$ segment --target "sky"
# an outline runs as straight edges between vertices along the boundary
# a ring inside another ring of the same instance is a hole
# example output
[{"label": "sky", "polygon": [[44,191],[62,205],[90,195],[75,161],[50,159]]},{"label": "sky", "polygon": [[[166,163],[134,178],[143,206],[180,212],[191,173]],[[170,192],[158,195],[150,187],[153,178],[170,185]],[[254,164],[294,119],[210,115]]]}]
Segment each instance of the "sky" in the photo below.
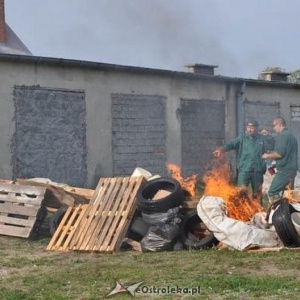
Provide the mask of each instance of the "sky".
[{"label": "sky", "polygon": [[299,52],[300,0],[5,0],[6,22],[35,56],[62,58],[177,71],[187,71],[186,65],[197,63],[219,66],[214,70],[217,75],[257,79],[259,73],[267,67],[280,67],[283,71],[290,72],[300,69]]}]

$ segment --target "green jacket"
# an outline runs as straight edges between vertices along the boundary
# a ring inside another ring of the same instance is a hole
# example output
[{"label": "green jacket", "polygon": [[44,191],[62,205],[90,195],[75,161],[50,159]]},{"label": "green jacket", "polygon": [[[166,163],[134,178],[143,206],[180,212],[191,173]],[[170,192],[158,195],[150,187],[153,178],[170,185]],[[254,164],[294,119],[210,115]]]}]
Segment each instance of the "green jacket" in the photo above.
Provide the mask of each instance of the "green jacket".
[{"label": "green jacket", "polygon": [[281,159],[276,159],[276,166],[278,170],[288,171],[289,170],[298,170],[298,146],[297,139],[291,133],[288,129],[284,129],[277,137],[275,140],[275,144],[274,151],[283,157],[279,158]]},{"label": "green jacket", "polygon": [[265,136],[261,135],[262,134],[257,133],[252,137],[245,133],[233,140],[223,145],[222,147],[225,151],[236,150],[237,152],[237,167],[240,172],[258,172],[265,173],[266,169],[266,162],[262,159],[262,155],[269,150],[271,150],[267,144]]}]

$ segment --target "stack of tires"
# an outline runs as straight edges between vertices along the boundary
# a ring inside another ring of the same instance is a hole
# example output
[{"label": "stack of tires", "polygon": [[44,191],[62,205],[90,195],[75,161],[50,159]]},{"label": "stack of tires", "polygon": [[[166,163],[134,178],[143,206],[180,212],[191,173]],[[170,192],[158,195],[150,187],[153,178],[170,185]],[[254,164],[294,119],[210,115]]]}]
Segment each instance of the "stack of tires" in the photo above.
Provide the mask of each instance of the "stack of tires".
[{"label": "stack of tires", "polygon": [[[156,251],[190,249],[198,249],[209,248],[218,243],[212,233],[208,231],[198,215],[196,210],[189,210],[183,215],[179,208],[184,200],[184,193],[178,181],[172,178],[163,177],[148,181],[145,185],[141,186],[137,194],[137,200],[138,214],[134,219],[129,230],[129,234],[136,240],[140,241],[143,251]],[[159,193],[164,196],[157,197]],[[160,193],[162,191],[165,193]]]},{"label": "stack of tires", "polygon": [[131,230],[138,231],[142,237],[141,241],[142,251],[157,251],[172,250],[179,237],[180,229],[178,224],[182,221],[179,215],[179,207],[182,203],[184,198],[182,189],[178,181],[172,178],[161,177],[149,181],[140,188],[137,194],[137,206],[140,213],[140,217],[135,219],[131,226]]}]

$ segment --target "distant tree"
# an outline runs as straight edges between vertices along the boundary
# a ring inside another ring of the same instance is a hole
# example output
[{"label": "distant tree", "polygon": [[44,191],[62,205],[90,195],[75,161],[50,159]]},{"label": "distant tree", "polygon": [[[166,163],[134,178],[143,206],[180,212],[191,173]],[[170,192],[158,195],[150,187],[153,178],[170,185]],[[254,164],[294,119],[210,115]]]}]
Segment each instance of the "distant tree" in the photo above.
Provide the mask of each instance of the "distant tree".
[{"label": "distant tree", "polygon": [[291,83],[300,84],[300,69],[292,72],[291,73],[288,77],[288,82]]}]

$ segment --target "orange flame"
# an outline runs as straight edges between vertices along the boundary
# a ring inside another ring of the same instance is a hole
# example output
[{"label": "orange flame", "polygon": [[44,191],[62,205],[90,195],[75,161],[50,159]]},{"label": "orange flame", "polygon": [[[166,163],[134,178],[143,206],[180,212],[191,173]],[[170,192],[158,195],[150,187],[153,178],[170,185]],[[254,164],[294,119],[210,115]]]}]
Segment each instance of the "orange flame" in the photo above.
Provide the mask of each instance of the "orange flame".
[{"label": "orange flame", "polygon": [[198,176],[199,175],[193,175],[189,177],[183,178],[181,174],[181,168],[178,166],[174,164],[166,164],[167,169],[171,172],[171,176],[175,179],[178,180],[183,190],[187,191],[191,197],[195,197],[196,193],[196,184]]},{"label": "orange flame", "polygon": [[284,197],[288,202],[292,203],[296,203],[300,202],[300,191],[298,190],[291,190],[291,188],[289,184],[288,186],[287,184],[286,189],[284,192]]},{"label": "orange flame", "polygon": [[260,204],[256,199],[251,199],[248,195],[247,190],[244,188],[234,186],[230,184],[231,177],[231,173],[227,164],[222,160],[218,159],[211,162],[214,167],[211,170],[207,171],[203,178],[205,185],[205,189],[204,194],[206,195],[219,197],[223,199],[226,203],[228,208],[228,216],[235,219],[246,222],[250,220],[253,215],[258,212],[263,211],[263,208]]}]

